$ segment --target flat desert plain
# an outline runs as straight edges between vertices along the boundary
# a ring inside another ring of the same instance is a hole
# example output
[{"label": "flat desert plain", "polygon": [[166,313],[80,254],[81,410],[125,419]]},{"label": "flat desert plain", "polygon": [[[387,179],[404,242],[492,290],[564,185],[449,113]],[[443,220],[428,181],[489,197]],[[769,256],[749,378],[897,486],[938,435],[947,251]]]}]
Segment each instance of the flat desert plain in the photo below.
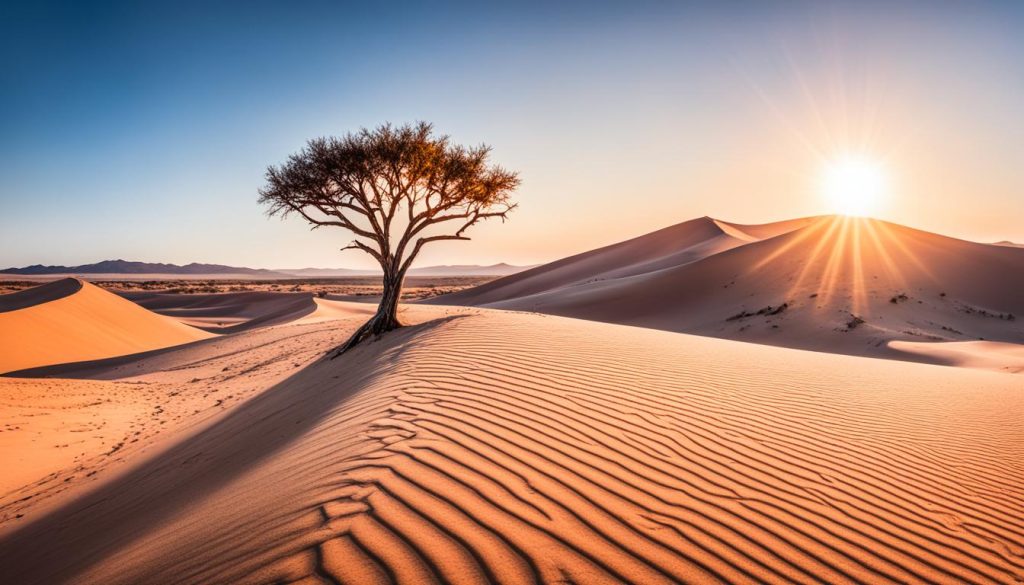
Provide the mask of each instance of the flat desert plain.
[{"label": "flat desert plain", "polygon": [[224,293],[190,307],[189,295],[150,295],[138,304],[80,280],[60,280],[0,298],[0,461],[0,581],[7,583],[716,583],[1024,583],[1024,377],[1014,373],[1020,365],[1023,249],[954,240],[889,224],[856,224],[825,217],[749,227],[705,218],[626,242],[401,309],[406,326],[332,359],[325,356],[373,313],[374,305],[275,293]]}]

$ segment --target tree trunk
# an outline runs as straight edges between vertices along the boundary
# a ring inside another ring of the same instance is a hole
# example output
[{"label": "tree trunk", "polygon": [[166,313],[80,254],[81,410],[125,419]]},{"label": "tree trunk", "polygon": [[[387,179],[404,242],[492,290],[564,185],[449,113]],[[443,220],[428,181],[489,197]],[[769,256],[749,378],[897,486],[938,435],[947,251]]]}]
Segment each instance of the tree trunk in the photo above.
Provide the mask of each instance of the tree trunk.
[{"label": "tree trunk", "polygon": [[368,337],[379,335],[403,326],[397,318],[397,308],[404,282],[404,273],[396,274],[386,270],[383,280],[383,293],[376,314],[365,323],[341,346],[332,354],[330,359],[333,359],[344,353]]},{"label": "tree trunk", "polygon": [[404,275],[397,275],[391,276],[385,275],[383,282],[383,294],[376,314],[372,320],[373,326],[370,333],[377,335],[397,328],[402,326],[397,317],[397,308],[400,298],[404,279]]}]

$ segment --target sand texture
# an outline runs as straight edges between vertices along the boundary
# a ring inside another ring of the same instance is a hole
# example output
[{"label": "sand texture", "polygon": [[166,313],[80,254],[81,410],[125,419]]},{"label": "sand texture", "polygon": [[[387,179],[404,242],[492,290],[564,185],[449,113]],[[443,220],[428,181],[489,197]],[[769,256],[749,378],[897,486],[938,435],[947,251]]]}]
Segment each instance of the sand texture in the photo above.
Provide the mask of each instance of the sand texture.
[{"label": "sand texture", "polygon": [[0,373],[59,363],[98,359],[168,347],[207,338],[211,334],[149,311],[131,302],[86,282],[73,279],[63,279],[10,295],[0,296]]},{"label": "sand texture", "polygon": [[416,324],[331,361],[318,356],[358,324],[363,316],[309,321],[251,330],[151,355],[63,371],[92,379],[4,380],[0,388],[10,396],[11,384],[43,384],[101,392],[105,386],[131,419],[134,387],[151,390],[169,414],[132,419],[142,438],[111,457],[94,451],[34,488],[3,499],[0,564],[9,583],[434,583],[636,582],[838,583],[867,582],[1012,583],[1024,579],[1024,399],[1018,375],[801,351],[565,318],[486,310],[415,306],[404,309],[404,318]]},{"label": "sand texture", "polygon": [[948,363],[930,353],[897,351],[888,345],[892,341],[935,342],[991,341],[1024,345],[1024,249],[968,242],[876,220],[826,217],[746,227],[704,217],[608,247],[578,255],[453,294],[430,299],[429,303],[481,306],[537,312],[820,351]]}]

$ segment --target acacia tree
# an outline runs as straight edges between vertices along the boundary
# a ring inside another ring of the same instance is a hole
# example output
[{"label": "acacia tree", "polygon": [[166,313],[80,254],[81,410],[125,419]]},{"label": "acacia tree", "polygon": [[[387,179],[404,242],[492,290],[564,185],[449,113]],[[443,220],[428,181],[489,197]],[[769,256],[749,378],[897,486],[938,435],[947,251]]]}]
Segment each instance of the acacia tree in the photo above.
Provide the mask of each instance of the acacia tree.
[{"label": "acacia tree", "polygon": [[343,353],[367,337],[398,328],[397,308],[407,271],[425,244],[447,240],[470,240],[464,232],[479,221],[496,217],[504,219],[515,206],[509,196],[520,183],[518,174],[489,163],[490,146],[468,147],[451,143],[449,136],[436,136],[430,123],[395,126],[387,123],[372,130],[365,129],[340,137],[310,139],[305,148],[280,165],[267,167],[266,185],[259,190],[259,202],[268,206],[268,216],[298,214],[316,229],[328,225],[350,231],[356,238],[340,250],[359,249],[378,261],[383,272],[383,294],[376,314],[360,327],[337,352]]}]

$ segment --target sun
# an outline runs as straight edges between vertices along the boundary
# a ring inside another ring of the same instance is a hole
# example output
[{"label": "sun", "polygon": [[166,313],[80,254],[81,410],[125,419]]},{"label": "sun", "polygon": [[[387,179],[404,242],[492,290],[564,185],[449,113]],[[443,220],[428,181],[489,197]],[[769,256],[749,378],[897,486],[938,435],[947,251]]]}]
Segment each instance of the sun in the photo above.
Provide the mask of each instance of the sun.
[{"label": "sun", "polygon": [[869,158],[853,155],[847,155],[828,162],[823,168],[821,174],[821,190],[823,195],[829,202],[834,212],[849,216],[866,216],[875,213],[888,193],[888,177],[883,165]]}]

